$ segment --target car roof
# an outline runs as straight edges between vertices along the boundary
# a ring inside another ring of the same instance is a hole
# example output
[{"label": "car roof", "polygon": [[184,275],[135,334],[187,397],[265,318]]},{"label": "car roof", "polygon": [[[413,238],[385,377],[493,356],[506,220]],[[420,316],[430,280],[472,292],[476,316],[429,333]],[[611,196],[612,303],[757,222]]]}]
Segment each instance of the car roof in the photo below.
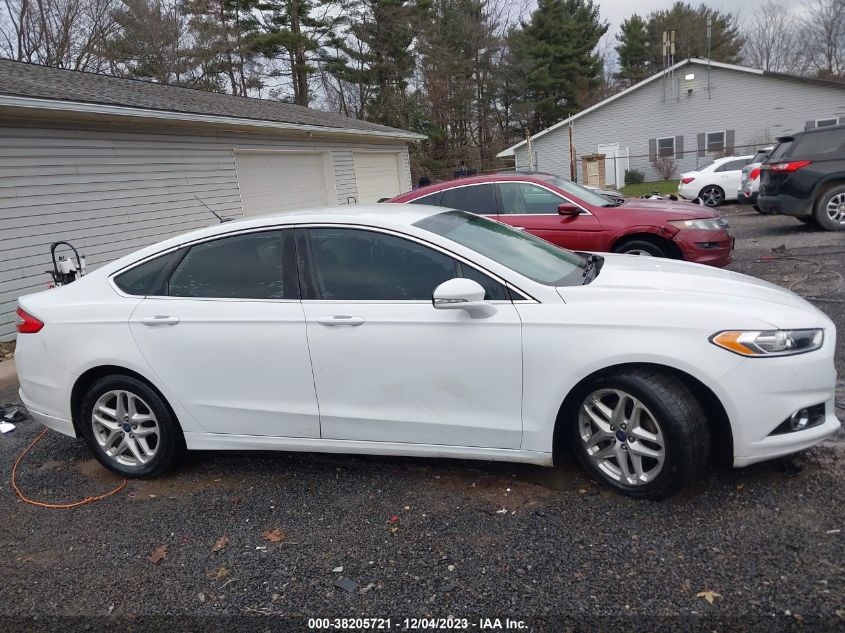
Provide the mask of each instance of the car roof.
[{"label": "car roof", "polygon": [[793,140],[798,137],[808,134],[823,133],[835,130],[845,129],[845,124],[837,124],[839,125],[819,127],[800,131],[775,138],[777,142],[781,142],[789,140]]},{"label": "car roof", "polygon": [[538,183],[544,183],[547,178],[555,176],[553,174],[542,172],[499,172],[490,174],[461,177],[443,181],[422,187],[412,191],[400,194],[395,198],[401,198],[413,194],[415,198],[458,186],[462,186],[494,182],[509,181],[524,181]]},{"label": "car roof", "polygon": [[[143,248],[103,267],[112,271],[147,257],[179,246],[191,242],[239,231],[262,228],[269,228],[318,223],[360,225],[372,226],[400,230],[428,217],[445,212],[445,208],[418,204],[370,204],[366,205],[347,205],[273,213],[214,224],[178,235]],[[209,223],[214,222],[210,213]]]}]

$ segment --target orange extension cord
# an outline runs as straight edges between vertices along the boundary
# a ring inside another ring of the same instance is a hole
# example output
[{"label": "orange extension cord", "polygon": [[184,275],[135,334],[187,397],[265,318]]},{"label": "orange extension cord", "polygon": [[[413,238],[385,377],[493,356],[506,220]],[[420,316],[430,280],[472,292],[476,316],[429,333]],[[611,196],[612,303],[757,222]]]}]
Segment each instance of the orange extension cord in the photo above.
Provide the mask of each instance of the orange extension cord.
[{"label": "orange extension cord", "polygon": [[118,493],[127,486],[128,481],[124,478],[121,484],[114,489],[104,494],[90,497],[74,502],[62,504],[49,503],[32,500],[25,496],[16,483],[17,470],[20,463],[23,459],[47,433],[49,429],[45,428],[17,458],[12,468],[11,477],[11,484],[17,496],[23,501],[28,504],[39,507],[53,509],[69,509],[78,507],[93,503]]}]

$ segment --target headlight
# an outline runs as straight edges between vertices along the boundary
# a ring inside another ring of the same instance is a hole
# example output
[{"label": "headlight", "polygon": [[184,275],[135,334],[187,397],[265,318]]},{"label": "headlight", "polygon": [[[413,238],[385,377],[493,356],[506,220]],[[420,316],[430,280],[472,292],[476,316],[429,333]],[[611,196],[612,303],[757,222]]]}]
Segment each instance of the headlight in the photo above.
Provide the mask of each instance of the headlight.
[{"label": "headlight", "polygon": [[737,331],[725,331],[719,332],[710,337],[709,341],[718,346],[740,355],[749,357],[794,355],[815,350],[821,347],[823,342],[823,329],[800,329],[795,330]]},{"label": "headlight", "polygon": [[680,229],[690,229],[713,230],[723,230],[728,228],[728,224],[723,218],[719,217],[720,218],[698,219],[673,221],[669,221],[668,223]]}]

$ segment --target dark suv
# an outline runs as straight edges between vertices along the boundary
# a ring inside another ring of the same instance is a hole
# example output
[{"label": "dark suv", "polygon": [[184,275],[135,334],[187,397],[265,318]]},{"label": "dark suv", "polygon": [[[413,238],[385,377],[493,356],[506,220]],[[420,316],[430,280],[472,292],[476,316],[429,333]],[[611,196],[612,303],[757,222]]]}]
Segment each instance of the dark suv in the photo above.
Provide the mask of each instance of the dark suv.
[{"label": "dark suv", "polygon": [[791,215],[806,223],[815,223],[828,230],[845,231],[845,124],[809,130],[776,139],[778,143],[767,160],[761,167],[761,179],[758,205],[764,213]]}]

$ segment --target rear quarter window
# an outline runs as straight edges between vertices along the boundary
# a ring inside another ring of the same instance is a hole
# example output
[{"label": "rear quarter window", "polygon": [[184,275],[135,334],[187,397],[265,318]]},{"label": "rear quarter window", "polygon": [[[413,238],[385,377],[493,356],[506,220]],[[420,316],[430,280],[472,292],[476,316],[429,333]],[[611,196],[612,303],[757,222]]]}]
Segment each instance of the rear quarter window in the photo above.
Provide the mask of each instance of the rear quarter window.
[{"label": "rear quarter window", "polygon": [[165,295],[164,283],[172,263],[182,257],[185,249],[179,249],[145,262],[118,275],[114,279],[115,285],[126,294],[138,296]]},{"label": "rear quarter window", "polygon": [[783,157],[787,155],[791,148],[793,143],[793,139],[785,139],[778,144],[774,149],[770,155],[768,160],[771,162]]},{"label": "rear quarter window", "polygon": [[837,154],[845,154],[845,128],[839,128],[837,129],[823,129],[823,131],[808,133],[802,136],[798,142],[793,155],[814,155]]},{"label": "rear quarter window", "polygon": [[412,204],[423,204],[436,206],[440,206],[440,201],[442,194],[442,190],[437,192],[408,201]]}]

